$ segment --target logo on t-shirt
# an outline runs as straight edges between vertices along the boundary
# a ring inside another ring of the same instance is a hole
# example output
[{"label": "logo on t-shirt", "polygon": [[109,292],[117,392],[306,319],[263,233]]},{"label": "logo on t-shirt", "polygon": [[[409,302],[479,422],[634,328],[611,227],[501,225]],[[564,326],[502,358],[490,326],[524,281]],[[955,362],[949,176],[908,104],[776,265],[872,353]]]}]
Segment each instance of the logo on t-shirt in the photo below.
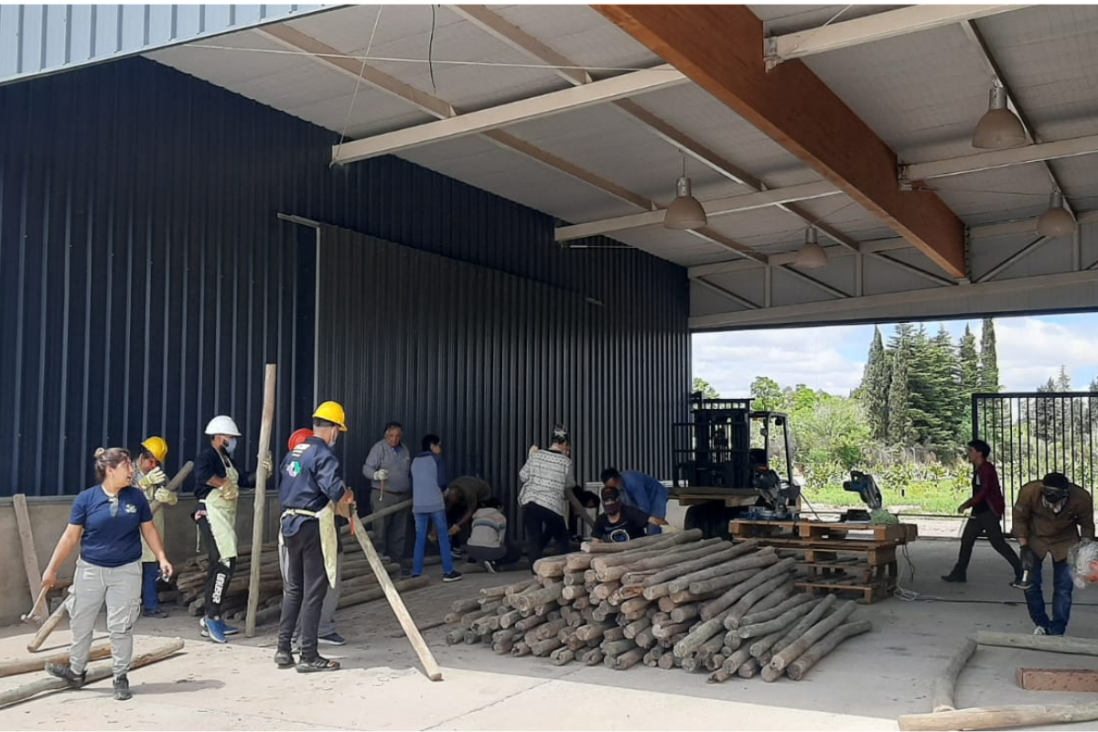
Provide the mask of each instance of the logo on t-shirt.
[{"label": "logo on t-shirt", "polygon": [[137,506],[131,503],[125,503],[125,512],[128,514],[136,514],[138,510]]},{"label": "logo on t-shirt", "polygon": [[296,477],[301,474],[301,467],[300,462],[295,460],[295,461],[290,462],[286,469],[287,473],[291,477]]}]

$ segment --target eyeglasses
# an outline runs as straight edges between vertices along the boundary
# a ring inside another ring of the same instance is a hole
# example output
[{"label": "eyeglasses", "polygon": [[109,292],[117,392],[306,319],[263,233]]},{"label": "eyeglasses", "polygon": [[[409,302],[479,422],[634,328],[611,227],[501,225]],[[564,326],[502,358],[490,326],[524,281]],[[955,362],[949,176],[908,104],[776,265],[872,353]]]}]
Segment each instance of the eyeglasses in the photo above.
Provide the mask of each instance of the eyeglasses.
[{"label": "eyeglasses", "polygon": [[113,496],[109,496],[109,507],[112,518],[117,517],[119,508],[119,499],[117,495]]}]

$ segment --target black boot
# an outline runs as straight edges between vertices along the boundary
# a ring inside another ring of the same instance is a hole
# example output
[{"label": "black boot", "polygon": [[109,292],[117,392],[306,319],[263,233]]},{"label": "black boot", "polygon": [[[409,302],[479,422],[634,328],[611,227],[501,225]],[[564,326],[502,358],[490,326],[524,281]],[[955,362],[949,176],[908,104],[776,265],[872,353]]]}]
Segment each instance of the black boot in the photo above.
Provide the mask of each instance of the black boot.
[{"label": "black boot", "polygon": [[51,663],[46,665],[45,669],[50,675],[63,680],[67,682],[68,686],[73,689],[78,689],[84,685],[86,678],[86,671],[79,674],[74,673],[69,664],[57,664]]},{"label": "black boot", "polygon": [[966,583],[966,575],[963,573],[958,573],[955,569],[948,574],[941,576],[942,580],[949,583]]},{"label": "black boot", "polygon": [[280,650],[276,652],[274,659],[276,664],[280,668],[289,668],[294,666],[295,662],[293,654],[289,651]]},{"label": "black boot", "polygon": [[114,696],[115,700],[122,701],[128,700],[132,698],[132,693],[129,686],[127,674],[123,674],[114,678]]}]

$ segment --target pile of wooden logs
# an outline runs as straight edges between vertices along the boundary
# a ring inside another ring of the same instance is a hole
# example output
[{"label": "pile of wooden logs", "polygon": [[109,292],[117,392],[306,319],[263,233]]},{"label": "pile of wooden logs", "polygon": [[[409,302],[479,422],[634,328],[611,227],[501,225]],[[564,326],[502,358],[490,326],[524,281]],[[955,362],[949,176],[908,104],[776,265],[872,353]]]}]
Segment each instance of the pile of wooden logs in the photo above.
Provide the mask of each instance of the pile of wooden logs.
[{"label": "pile of wooden logs", "polygon": [[[381,599],[384,595],[364,555],[344,535],[343,540],[344,550],[339,608]],[[271,542],[263,545],[261,564],[257,624],[277,621],[281,615],[282,585],[277,542]],[[189,559],[177,572],[174,594],[161,592],[162,601],[165,597],[174,598],[179,604],[187,605],[190,616],[200,616],[204,610],[204,595],[209,559],[205,556]],[[246,547],[239,550],[234,577],[225,593],[222,608],[223,615],[229,620],[244,620],[246,610],[251,560],[251,549]],[[397,581],[394,586],[402,593],[428,585],[427,577]],[[399,569],[399,564],[382,557],[390,576]]]},{"label": "pile of wooden logs", "polygon": [[546,656],[556,665],[576,662],[624,670],[641,663],[655,668],[710,672],[709,682],[720,683],[736,675],[773,681],[784,675],[796,681],[843,640],[870,630],[870,622],[850,620],[856,604],[796,593],[794,586],[795,559],[781,559],[772,548],[760,548],[754,540],[734,544],[720,539],[701,540],[701,531],[693,530],[617,543],[584,543],[581,552],[539,560],[535,566],[536,577],[515,584],[483,589],[477,597],[455,602],[445,622],[456,626],[447,634],[447,643],[487,644],[500,654]]}]

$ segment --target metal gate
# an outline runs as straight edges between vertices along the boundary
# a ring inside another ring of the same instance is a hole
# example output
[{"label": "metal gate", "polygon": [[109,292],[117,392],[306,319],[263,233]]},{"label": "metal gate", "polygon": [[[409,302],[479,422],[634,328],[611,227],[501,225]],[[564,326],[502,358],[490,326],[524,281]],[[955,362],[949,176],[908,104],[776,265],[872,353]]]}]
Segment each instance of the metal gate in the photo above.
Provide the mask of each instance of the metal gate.
[{"label": "metal gate", "polygon": [[1033,392],[1029,393],[978,393],[972,395],[972,432],[975,438],[988,442],[992,449],[991,461],[997,466],[1007,504],[1012,505],[1022,486],[1051,472],[1062,472],[1074,483],[1094,494],[1095,477],[1098,470],[1098,392]]}]

